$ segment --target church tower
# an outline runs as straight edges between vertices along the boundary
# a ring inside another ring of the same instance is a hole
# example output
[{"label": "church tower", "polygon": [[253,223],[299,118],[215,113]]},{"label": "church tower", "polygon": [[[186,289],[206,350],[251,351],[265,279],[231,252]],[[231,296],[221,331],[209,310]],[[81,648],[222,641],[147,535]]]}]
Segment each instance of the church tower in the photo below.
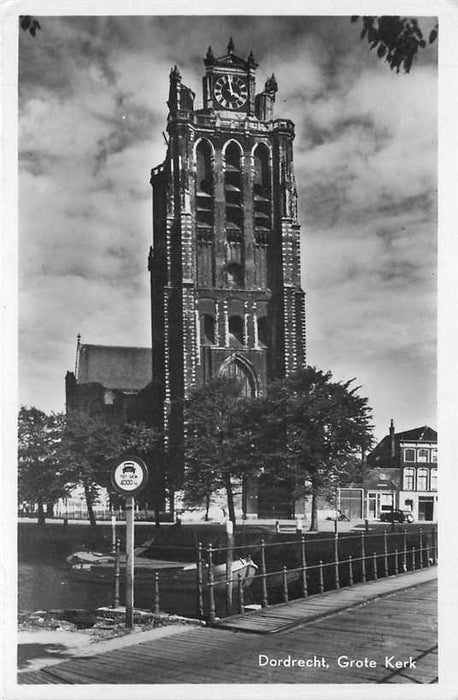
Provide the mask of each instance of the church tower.
[{"label": "church tower", "polygon": [[195,109],[195,94],[184,84],[176,66],[171,71],[167,122],[168,146],[165,161],[152,170],[154,238],[149,258],[151,282],[153,380],[169,451],[174,454],[177,470],[182,459],[183,427],[182,400],[193,387],[201,385],[218,374],[237,376],[242,382],[246,393],[252,396],[263,391],[268,380],[285,375],[305,365],[305,303],[300,281],[300,235],[297,214],[297,196],[293,168],[294,123],[287,119],[274,119],[273,110],[278,87],[274,75],[267,81],[262,92],[256,93],[255,74],[257,66],[252,51],[245,60],[237,56],[231,39],[224,55],[217,59],[210,47],[204,60],[203,108]]}]

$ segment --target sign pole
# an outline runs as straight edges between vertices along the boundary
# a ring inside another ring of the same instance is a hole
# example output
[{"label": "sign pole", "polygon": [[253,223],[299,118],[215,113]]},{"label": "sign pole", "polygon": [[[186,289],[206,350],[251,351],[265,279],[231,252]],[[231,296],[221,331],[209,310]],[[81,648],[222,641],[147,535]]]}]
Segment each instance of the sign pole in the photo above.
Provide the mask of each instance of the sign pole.
[{"label": "sign pole", "polygon": [[111,475],[111,479],[114,489],[125,497],[126,527],[126,559],[125,564],[126,568],[125,577],[126,581],[125,614],[125,626],[129,629],[133,629],[134,605],[134,501],[135,495],[145,487],[148,479],[148,469],[143,460],[134,455],[126,455],[113,464]]},{"label": "sign pole", "polygon": [[126,623],[126,628],[133,629],[134,592],[134,505],[134,496],[127,496],[125,508],[126,512]]}]

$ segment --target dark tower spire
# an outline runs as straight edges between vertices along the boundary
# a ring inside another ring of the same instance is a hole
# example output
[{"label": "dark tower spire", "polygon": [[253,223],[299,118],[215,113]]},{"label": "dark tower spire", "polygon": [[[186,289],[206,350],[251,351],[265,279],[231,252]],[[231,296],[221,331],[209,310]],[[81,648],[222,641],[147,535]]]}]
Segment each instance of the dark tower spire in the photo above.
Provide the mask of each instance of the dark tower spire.
[{"label": "dark tower spire", "polygon": [[232,37],[230,37],[229,42],[227,48],[228,53],[231,54],[234,52],[234,43]]}]

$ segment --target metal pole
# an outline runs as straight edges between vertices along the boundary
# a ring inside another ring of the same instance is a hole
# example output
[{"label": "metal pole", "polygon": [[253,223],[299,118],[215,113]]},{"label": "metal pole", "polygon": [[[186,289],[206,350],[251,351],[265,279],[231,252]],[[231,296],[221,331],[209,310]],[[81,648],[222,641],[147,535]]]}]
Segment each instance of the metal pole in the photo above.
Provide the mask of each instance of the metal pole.
[{"label": "metal pole", "polygon": [[239,609],[240,613],[244,613],[244,596],[243,583],[243,579],[240,577],[238,580],[239,603]]},{"label": "metal pole", "polygon": [[118,538],[115,543],[115,550],[114,573],[114,602],[113,607],[115,608],[119,607],[120,593],[120,541]]},{"label": "metal pole", "polygon": [[198,605],[199,616],[202,620],[204,616],[203,591],[203,572],[202,549],[202,543],[199,541],[198,546],[197,576],[198,596]]},{"label": "metal pole", "polygon": [[116,549],[116,518],[114,510],[112,510],[111,515],[111,526],[112,540],[111,538],[112,546],[112,552],[114,553]]},{"label": "metal pole", "polygon": [[366,582],[366,565],[365,544],[365,533],[361,531],[361,558],[362,578],[362,582]]},{"label": "metal pole", "polygon": [[377,580],[378,576],[377,567],[377,557],[376,552],[373,552],[373,560],[374,576],[374,580]]},{"label": "metal pole", "polygon": [[403,533],[403,567],[405,573],[407,570],[407,533],[406,528],[404,528]]},{"label": "metal pole", "polygon": [[335,588],[338,589],[340,588],[339,573],[338,550],[338,533],[336,532],[334,539],[334,546],[335,568]]},{"label": "metal pole", "polygon": [[395,549],[394,568],[394,572],[396,576],[398,573],[399,568],[398,565],[398,551],[399,550]]},{"label": "metal pole", "polygon": [[415,554],[415,546],[412,546],[412,571],[415,571],[416,567]]},{"label": "metal pole", "polygon": [[352,559],[352,555],[349,555],[349,586],[352,586],[353,584],[353,572]]},{"label": "metal pole", "polygon": [[226,598],[227,610],[229,614],[232,612],[232,579],[233,547],[234,543],[233,538],[233,525],[232,521],[228,520],[226,522],[226,542],[227,546],[226,555]]},{"label": "metal pole", "polygon": [[268,598],[267,589],[266,574],[265,551],[265,543],[262,539],[260,544],[261,548],[261,572],[262,594],[262,607],[267,609],[268,605]]},{"label": "metal pole", "polygon": [[289,602],[288,601],[288,589],[287,572],[287,568],[284,564],[283,567],[282,571],[283,575],[283,598],[285,603]]},{"label": "metal pole", "polygon": [[383,532],[384,552],[384,573],[385,577],[388,577],[388,563],[387,542],[387,533],[385,529]]},{"label": "metal pole", "polygon": [[324,561],[320,560],[319,565],[319,589],[320,593],[324,593],[324,587],[323,568],[323,562]]},{"label": "metal pole", "polygon": [[209,619],[210,623],[214,622],[216,617],[215,612],[214,585],[213,559],[213,555],[212,544],[208,545],[208,575],[209,597]]},{"label": "metal pole", "polygon": [[301,537],[301,554],[302,576],[302,591],[304,599],[308,596],[307,584],[306,569],[306,561],[305,542],[305,538],[303,534]]},{"label": "metal pole", "polygon": [[159,614],[160,612],[160,603],[159,582],[159,573],[155,571],[154,582],[154,610],[155,614]]},{"label": "metal pole", "polygon": [[125,505],[126,513],[126,615],[125,624],[128,629],[133,629],[134,592],[134,505],[134,496],[127,496]]},{"label": "metal pole", "polygon": [[426,545],[426,566],[429,567],[430,567],[429,547],[429,545]]},{"label": "metal pole", "polygon": [[420,557],[419,561],[420,569],[423,568],[423,554],[424,556],[423,549],[423,530],[424,529],[420,528],[419,533],[419,541],[420,553]]}]

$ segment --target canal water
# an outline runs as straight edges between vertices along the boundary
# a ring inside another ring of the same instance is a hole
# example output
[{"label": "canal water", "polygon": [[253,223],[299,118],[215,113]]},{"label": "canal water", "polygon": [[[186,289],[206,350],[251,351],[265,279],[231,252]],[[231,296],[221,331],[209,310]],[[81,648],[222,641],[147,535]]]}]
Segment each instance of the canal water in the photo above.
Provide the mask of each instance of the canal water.
[{"label": "canal water", "polygon": [[[27,611],[66,609],[85,609],[92,610],[98,607],[113,605],[113,585],[105,582],[84,582],[72,579],[69,568],[60,562],[47,562],[27,561],[18,563],[18,611]],[[189,617],[198,617],[197,596],[195,592],[168,591],[165,583],[160,591],[160,611],[173,613]],[[134,603],[136,607],[153,610],[155,601],[153,586],[149,591],[143,582],[141,587],[135,588],[135,598]],[[225,601],[217,595],[216,604],[216,611],[219,616],[226,616]],[[124,604],[122,583],[120,605]],[[209,601],[204,601],[207,610]]]}]

